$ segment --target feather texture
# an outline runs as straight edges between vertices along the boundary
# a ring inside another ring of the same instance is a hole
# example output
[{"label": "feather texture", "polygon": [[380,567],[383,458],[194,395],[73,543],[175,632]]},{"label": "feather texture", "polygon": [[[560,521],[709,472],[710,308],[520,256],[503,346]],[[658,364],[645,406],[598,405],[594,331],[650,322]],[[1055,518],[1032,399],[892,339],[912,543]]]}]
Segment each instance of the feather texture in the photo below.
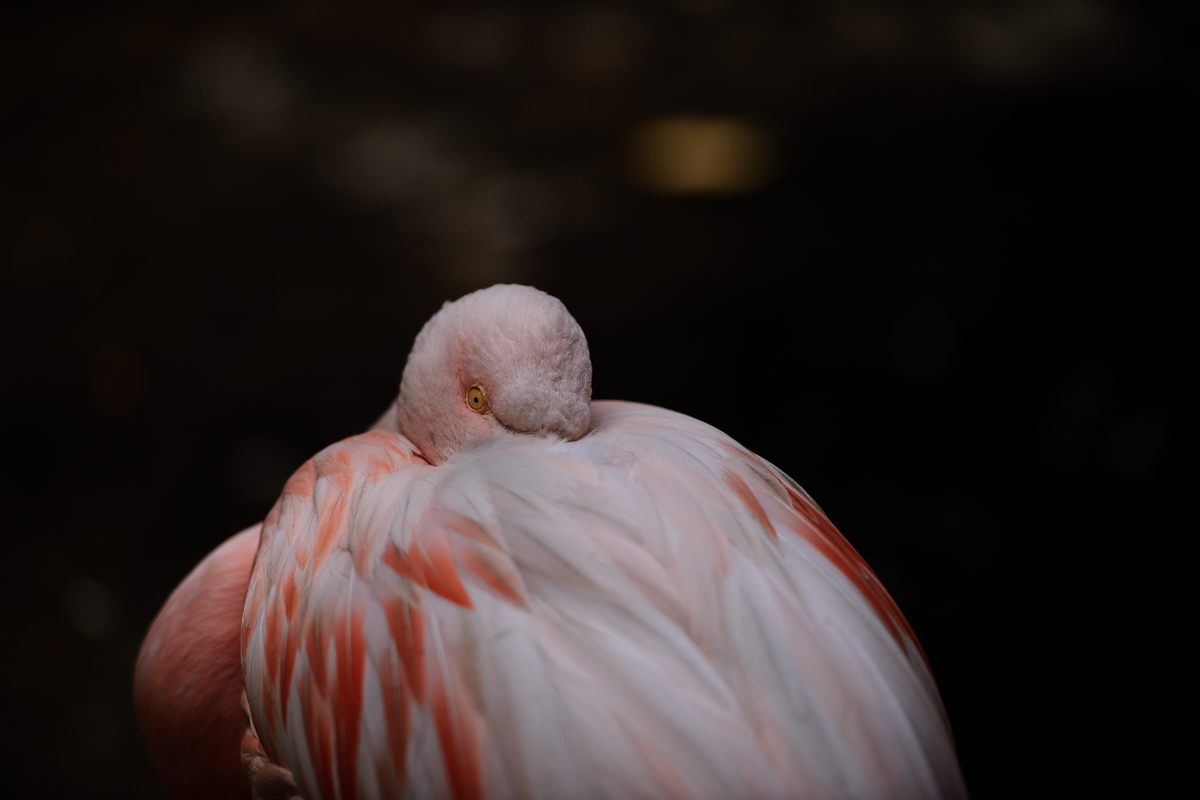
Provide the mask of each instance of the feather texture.
[{"label": "feather texture", "polygon": [[577,441],[521,435],[498,436],[430,467],[398,432],[373,431],[327,448],[295,473],[266,521],[246,600],[241,644],[248,702],[266,753],[291,771],[306,798],[395,797],[938,797],[964,794],[945,715],[924,658],[905,619],[870,570],[809,497],[785,475],[712,427],[674,412],[630,403],[595,402],[590,433]]}]

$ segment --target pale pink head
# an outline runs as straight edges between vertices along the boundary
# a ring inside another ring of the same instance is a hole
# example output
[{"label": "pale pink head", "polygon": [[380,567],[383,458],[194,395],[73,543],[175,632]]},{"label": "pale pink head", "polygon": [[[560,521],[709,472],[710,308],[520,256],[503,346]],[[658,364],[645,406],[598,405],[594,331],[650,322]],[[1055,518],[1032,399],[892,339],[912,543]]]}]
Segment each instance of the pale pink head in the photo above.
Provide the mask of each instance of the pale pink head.
[{"label": "pale pink head", "polygon": [[416,339],[405,368],[396,405],[397,425],[431,463],[439,463],[464,448],[507,432],[577,439],[589,430],[592,370],[586,339],[581,328],[559,300],[534,288],[515,285],[499,285],[474,292],[446,305],[428,321]]}]

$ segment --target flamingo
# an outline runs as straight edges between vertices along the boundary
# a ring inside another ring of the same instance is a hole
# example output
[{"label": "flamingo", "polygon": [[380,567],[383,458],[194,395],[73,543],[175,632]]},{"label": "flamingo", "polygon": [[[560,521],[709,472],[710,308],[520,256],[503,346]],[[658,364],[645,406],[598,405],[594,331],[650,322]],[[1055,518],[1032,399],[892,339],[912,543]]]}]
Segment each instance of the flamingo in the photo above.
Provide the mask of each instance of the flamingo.
[{"label": "flamingo", "polygon": [[146,638],[135,672],[135,701],[154,760],[175,796],[291,796],[307,798],[824,797],[896,798],[966,796],[949,725],[929,667],[910,626],[877,578],[804,490],[780,470],[708,424],[660,407],[591,399],[591,364],[585,335],[561,301],[530,287],[501,284],[448,303],[419,332],[405,367],[398,397],[374,429],[325,448],[293,474],[264,522],[235,536],[204,560],[170,597]]}]

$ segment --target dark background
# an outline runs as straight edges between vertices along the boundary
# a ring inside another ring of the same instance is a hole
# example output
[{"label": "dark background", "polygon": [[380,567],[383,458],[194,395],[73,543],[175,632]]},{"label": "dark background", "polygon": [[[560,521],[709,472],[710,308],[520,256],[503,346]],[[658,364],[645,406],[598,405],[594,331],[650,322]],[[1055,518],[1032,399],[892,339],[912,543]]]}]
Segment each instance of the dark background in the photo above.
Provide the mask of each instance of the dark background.
[{"label": "dark background", "polygon": [[[1085,788],[1165,790],[1185,750],[1164,722],[1190,693],[1165,608],[1179,601],[1184,407],[1177,396],[1192,366],[1184,289],[1162,276],[1194,265],[1194,189],[1186,159],[1196,143],[1181,123],[1196,97],[1173,48],[1180,29],[1131,6],[1096,0],[920,2],[649,0],[584,4],[482,3],[427,10],[394,1],[337,13],[315,3],[103,6],[43,4],[3,23],[0,203],[5,647],[0,749],[7,783],[33,796],[160,797],[128,704],[130,671],[141,636],[172,586],[218,541],[265,515],[287,474],[316,449],[368,426],[393,397],[412,337],[442,301],[499,280],[534,284],[564,299],[589,335],[597,396],[659,403],[714,423],[804,484],[875,568],[920,634],[944,694],[969,787],[977,798]],[[704,157],[727,165],[735,177],[704,192],[677,192],[645,168],[655,121],[681,117],[734,121],[745,137]]]}]

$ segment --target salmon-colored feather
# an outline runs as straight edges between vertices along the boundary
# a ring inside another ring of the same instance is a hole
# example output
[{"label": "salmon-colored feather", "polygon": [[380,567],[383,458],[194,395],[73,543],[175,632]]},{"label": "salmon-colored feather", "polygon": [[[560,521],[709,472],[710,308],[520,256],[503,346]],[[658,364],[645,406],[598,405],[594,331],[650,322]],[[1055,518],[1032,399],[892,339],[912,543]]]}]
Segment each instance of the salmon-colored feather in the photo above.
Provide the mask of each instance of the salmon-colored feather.
[{"label": "salmon-colored feather", "polygon": [[264,775],[289,777],[307,800],[398,797],[508,798],[957,797],[965,793],[946,719],[920,645],[897,606],[859,555],[805,492],[781,471],[710,426],[672,411],[628,403],[590,402],[591,367],[583,334],[558,301],[524,287],[493,287],[444,307],[417,337],[396,402],[375,430],[328,447],[297,470],[266,519],[245,594],[240,643],[253,761]]},{"label": "salmon-colored feather", "polygon": [[237,756],[246,726],[240,703],[243,682],[238,655],[239,623],[245,590],[259,538],[258,524],[234,536],[207,556],[172,593],[150,628],[137,659],[134,677],[134,705],[153,760],[173,797],[206,800],[214,798],[246,798],[251,786]]},{"label": "salmon-colored feather", "polygon": [[447,664],[444,669],[434,670],[439,677],[434,686],[430,700],[438,738],[452,795],[457,800],[477,800],[483,796],[482,732],[483,724],[456,666]]},{"label": "salmon-colored feather", "polygon": [[[394,785],[409,793],[463,797],[543,794],[537,786],[591,786],[601,795],[629,790],[663,796],[727,796],[753,786],[767,796],[816,787],[815,795],[953,794],[962,789],[936,695],[904,619],[868,569],[817,508],[768,463],[746,452],[731,458],[720,433],[671,412],[628,404],[595,403],[593,433],[578,442],[547,446],[535,439],[508,438],[480,446],[435,469],[413,454],[388,472],[370,468],[385,434],[351,438],[318,456],[314,490],[305,513],[290,508],[266,531],[253,585],[271,572],[269,558],[323,535],[333,516],[346,556],[312,562],[306,605],[311,641],[298,663],[315,689],[321,714],[305,716],[306,736],[293,740],[283,713],[272,739],[293,741],[273,755],[303,759],[316,782],[304,787],[313,797],[366,796],[358,776],[371,774],[371,787]],[[287,579],[282,579],[256,621],[246,656],[248,689],[273,693],[273,605],[288,606]],[[586,757],[569,755],[570,770],[527,764],[554,739],[603,753],[631,729],[639,732],[623,761],[588,767]],[[378,709],[364,707],[364,663],[376,666]],[[416,742],[434,737],[437,763],[413,772],[412,759],[428,757]],[[505,659],[504,636],[527,641]],[[542,677],[528,684],[514,673],[522,669]],[[270,718],[273,704],[250,705]],[[728,762],[693,774],[699,763]],[[339,478],[324,484],[326,464]],[[381,556],[364,563],[364,550]]]}]

